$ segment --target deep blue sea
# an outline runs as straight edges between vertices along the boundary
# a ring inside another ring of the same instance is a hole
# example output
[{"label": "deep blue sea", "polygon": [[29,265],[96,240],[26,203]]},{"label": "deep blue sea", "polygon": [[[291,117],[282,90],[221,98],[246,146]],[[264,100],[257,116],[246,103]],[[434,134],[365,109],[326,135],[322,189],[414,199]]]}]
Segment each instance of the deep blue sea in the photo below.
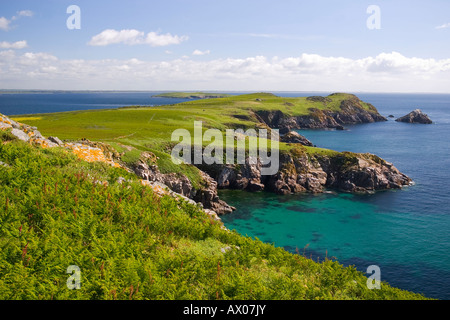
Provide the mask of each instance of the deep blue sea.
[{"label": "deep blue sea", "polygon": [[[396,123],[392,118],[387,122],[350,126],[345,131],[321,130],[304,130],[298,131],[318,146],[342,151],[367,152],[376,154],[390,162],[414,180],[415,185],[401,190],[379,192],[369,195],[357,195],[333,192],[316,195],[304,194],[281,196],[265,192],[253,193],[226,190],[220,192],[221,198],[238,208],[235,213],[221,217],[226,226],[239,232],[305,255],[314,259],[335,257],[343,265],[354,265],[364,273],[369,265],[379,265],[381,272],[381,279],[396,287],[421,293],[429,297],[450,300],[450,187],[446,185],[450,180],[450,94],[389,94],[355,93],[361,99],[374,105],[382,115],[402,116],[417,108],[427,113],[435,123],[430,125]],[[170,104],[185,101],[184,99],[152,98],[157,92],[129,92],[73,93],[32,94],[0,94],[0,113],[8,115],[120,107],[131,105],[153,105]],[[289,97],[329,94],[314,92],[273,92],[278,95]]]},{"label": "deep blue sea", "polygon": [[189,100],[187,99],[152,97],[152,96],[164,92],[124,92],[120,91],[114,92],[77,92],[51,91],[50,92],[30,93],[23,94],[17,93],[0,94],[0,113],[7,115],[32,114],[93,109],[98,109],[117,108],[125,106],[152,106],[172,104],[183,102]]}]

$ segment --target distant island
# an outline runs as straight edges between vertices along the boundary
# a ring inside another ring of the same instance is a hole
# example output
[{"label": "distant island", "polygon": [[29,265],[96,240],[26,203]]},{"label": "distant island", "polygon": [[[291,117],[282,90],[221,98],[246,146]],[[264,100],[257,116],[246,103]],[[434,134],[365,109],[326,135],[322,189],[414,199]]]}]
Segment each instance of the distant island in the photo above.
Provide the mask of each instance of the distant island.
[{"label": "distant island", "polygon": [[228,94],[218,93],[192,92],[170,92],[168,93],[164,93],[156,95],[151,96],[153,97],[168,98],[173,98],[202,99],[223,98],[229,97],[233,95]]}]

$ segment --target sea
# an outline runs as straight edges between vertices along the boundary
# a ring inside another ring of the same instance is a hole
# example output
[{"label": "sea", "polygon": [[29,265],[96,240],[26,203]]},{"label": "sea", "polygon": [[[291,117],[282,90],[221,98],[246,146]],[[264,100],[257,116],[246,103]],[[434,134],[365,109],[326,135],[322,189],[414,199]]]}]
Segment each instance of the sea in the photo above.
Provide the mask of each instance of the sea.
[{"label": "sea", "polygon": [[[373,104],[383,116],[394,115],[385,122],[347,126],[344,131],[328,130],[299,130],[299,132],[319,147],[342,151],[373,153],[392,163],[401,171],[413,179],[414,185],[398,190],[381,191],[367,195],[345,193],[329,190],[321,194],[276,195],[268,192],[251,193],[231,190],[220,190],[220,197],[238,210],[221,218],[227,228],[318,261],[325,259],[334,259],[345,266],[352,265],[368,276],[372,275],[370,266],[379,266],[380,279],[395,287],[423,294],[427,297],[450,300],[450,188],[447,184],[450,180],[450,94],[370,93],[352,92],[362,100]],[[0,113],[12,115],[109,108],[137,105],[153,106],[178,103],[188,99],[158,98],[152,96],[161,92],[45,92],[20,94],[14,93],[0,94]],[[434,121],[432,125],[398,123],[395,119],[415,109],[420,109]],[[333,92],[272,92],[278,96],[297,97],[316,95],[327,95]],[[224,92],[234,94],[239,92]]]}]

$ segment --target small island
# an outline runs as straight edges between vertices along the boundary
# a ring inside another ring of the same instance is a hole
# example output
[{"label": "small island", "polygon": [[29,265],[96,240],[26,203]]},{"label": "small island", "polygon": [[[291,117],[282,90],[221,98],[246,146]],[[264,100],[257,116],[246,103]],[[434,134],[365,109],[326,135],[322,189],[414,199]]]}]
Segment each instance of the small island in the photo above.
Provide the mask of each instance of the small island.
[{"label": "small island", "polygon": [[431,124],[432,124],[432,120],[429,118],[427,114],[423,113],[420,109],[416,109],[408,114],[395,120],[395,121],[399,122],[412,123]]},{"label": "small island", "polygon": [[168,93],[164,93],[156,95],[151,96],[153,97],[166,98],[175,98],[196,99],[207,99],[220,98],[224,98],[232,96],[233,95],[221,93],[216,93],[194,92],[170,92]]}]

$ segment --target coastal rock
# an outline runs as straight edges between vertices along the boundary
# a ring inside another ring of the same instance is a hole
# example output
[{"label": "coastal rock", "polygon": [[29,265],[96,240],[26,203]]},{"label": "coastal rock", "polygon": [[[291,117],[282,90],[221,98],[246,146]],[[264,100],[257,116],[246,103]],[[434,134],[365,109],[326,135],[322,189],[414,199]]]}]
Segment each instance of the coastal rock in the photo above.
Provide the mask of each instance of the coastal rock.
[{"label": "coastal rock", "polygon": [[313,146],[313,143],[306,138],[295,131],[291,131],[281,137],[281,142],[290,143],[298,143],[302,145],[309,146]]},{"label": "coastal rock", "polygon": [[6,116],[0,114],[0,129],[13,128],[20,129],[21,127],[21,125],[15,121]]},{"label": "coastal rock", "polygon": [[203,170],[212,175],[218,183],[218,188],[222,189],[226,188],[231,189],[236,189],[254,191],[259,191],[264,190],[265,186],[261,178],[261,163],[259,159],[256,161],[251,161],[250,158],[246,158],[245,163],[240,165],[222,165],[204,166],[200,166]]},{"label": "coastal rock", "polygon": [[49,141],[55,143],[60,146],[62,146],[65,144],[57,137],[56,137],[51,136],[47,138]]},{"label": "coastal rock", "polygon": [[432,120],[424,113],[419,109],[416,109],[408,114],[395,120],[395,121],[400,122],[411,123],[430,124],[432,123]]},{"label": "coastal rock", "polygon": [[27,142],[30,140],[30,136],[28,134],[21,130],[16,128],[14,128],[11,130],[11,134],[12,134],[18,138],[20,140]]},{"label": "coastal rock", "polygon": [[185,175],[172,173],[165,174],[161,173],[157,165],[150,165],[147,160],[147,159],[156,157],[152,153],[148,152],[142,154],[140,159],[135,165],[133,169],[137,176],[145,180],[152,182],[157,182],[167,186],[170,190],[195,201],[202,204],[204,208],[212,210],[218,214],[223,214],[230,213],[236,209],[223,201],[219,199],[218,192],[217,182],[207,174],[201,171],[200,172],[203,184],[202,188],[195,189],[189,179]]},{"label": "coastal rock", "polygon": [[255,165],[251,165],[247,160],[245,164],[237,165],[213,165],[205,168],[218,182],[218,188],[237,189],[251,191],[267,190],[279,194],[288,194],[304,192],[321,193],[328,188],[349,192],[365,193],[389,189],[398,189],[411,184],[412,180],[401,172],[390,163],[372,154],[340,153],[329,155],[311,155],[299,149],[294,151],[280,154],[280,169],[276,174],[269,176],[261,176],[261,167],[259,162]]},{"label": "coastal rock", "polygon": [[223,200],[219,199],[217,183],[214,179],[204,172],[200,171],[201,176],[203,181],[205,185],[204,187],[196,191],[193,197],[194,200],[203,204],[204,208],[212,210],[218,214],[225,214],[233,212],[236,208],[229,205]]},{"label": "coastal rock", "polygon": [[[370,107],[363,107],[363,102],[355,96],[349,94],[348,99],[342,100],[337,111],[325,110],[314,108],[309,109],[310,115],[294,116],[288,116],[279,110],[273,111],[263,110],[257,111],[258,119],[271,128],[278,128],[282,134],[284,134],[296,129],[335,129],[340,130],[344,129],[344,125],[379,122],[384,121],[388,119],[380,115],[374,106],[367,104]],[[314,96],[306,99],[314,102],[320,102],[325,105],[332,100],[327,97],[320,97]]]},{"label": "coastal rock", "polygon": [[326,104],[330,102],[332,102],[332,100],[330,98],[321,96],[311,96],[306,98],[309,101],[317,102],[321,102],[325,104]]},{"label": "coastal rock", "polygon": [[16,138],[25,142],[33,143],[49,148],[59,146],[50,140],[47,139],[40,133],[36,127],[16,122],[8,117],[0,114],[0,130],[6,130],[10,129],[11,134],[16,137]]},{"label": "coastal rock", "polygon": [[0,130],[5,130],[13,127],[12,126],[12,125],[8,123],[1,121],[0,122]]}]

